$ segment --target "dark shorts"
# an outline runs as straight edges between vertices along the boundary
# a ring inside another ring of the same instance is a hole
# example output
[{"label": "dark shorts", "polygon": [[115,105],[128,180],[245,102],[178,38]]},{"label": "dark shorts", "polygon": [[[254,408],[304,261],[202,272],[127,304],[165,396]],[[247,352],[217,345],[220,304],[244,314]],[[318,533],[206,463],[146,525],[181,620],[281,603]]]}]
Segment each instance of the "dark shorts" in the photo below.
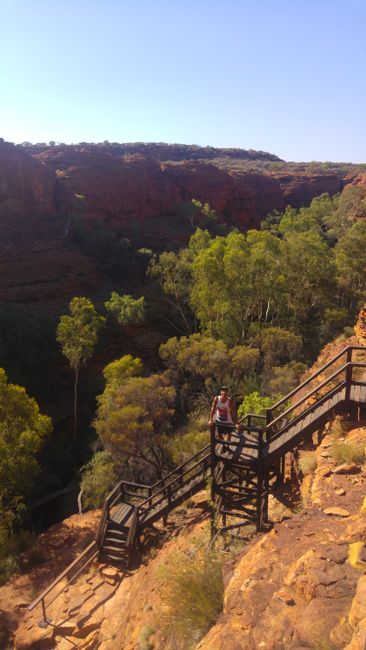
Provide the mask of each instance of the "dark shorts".
[{"label": "dark shorts", "polygon": [[227,424],[221,423],[216,421],[214,424],[215,425],[216,433],[221,437],[222,437],[226,434],[230,433],[235,430],[235,425],[231,424]]}]

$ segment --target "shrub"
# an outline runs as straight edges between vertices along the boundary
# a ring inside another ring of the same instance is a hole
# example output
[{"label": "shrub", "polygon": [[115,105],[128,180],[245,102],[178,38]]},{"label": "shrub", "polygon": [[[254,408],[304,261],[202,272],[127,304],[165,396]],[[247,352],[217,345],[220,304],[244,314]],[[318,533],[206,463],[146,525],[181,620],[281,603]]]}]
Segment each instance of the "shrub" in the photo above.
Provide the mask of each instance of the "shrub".
[{"label": "shrub", "polygon": [[207,417],[202,417],[197,421],[189,425],[178,430],[171,440],[169,447],[169,451],[174,465],[179,465],[186,461],[189,457],[193,455],[209,443],[210,437],[209,428],[207,424]]},{"label": "shrub", "polygon": [[315,470],[317,464],[316,457],[316,451],[301,451],[299,459],[299,467],[301,471],[304,476],[311,473]]},{"label": "shrub", "polygon": [[141,630],[139,636],[139,643],[138,650],[153,650],[154,646],[154,645],[150,640],[151,635],[155,633],[155,628],[154,628],[150,626],[144,626]]},{"label": "shrub", "polygon": [[82,468],[82,473],[81,488],[83,491],[83,504],[87,507],[100,507],[102,504],[107,493],[111,490],[118,479],[115,463],[109,453],[105,451],[101,451],[96,453],[87,465]]},{"label": "shrub", "polygon": [[36,537],[32,532],[22,530],[15,532],[6,531],[5,528],[0,528],[0,585],[6,582],[14,572],[21,571],[25,571],[29,570],[44,560],[43,556]]},{"label": "shrub", "polygon": [[223,556],[214,551],[208,552],[206,547],[203,543],[199,542],[170,555],[165,565],[159,566],[159,575],[161,582],[162,617],[160,622],[164,633],[173,647],[185,650],[193,648],[216,620],[222,610],[224,589],[222,573]]},{"label": "shrub", "polygon": [[363,464],[365,457],[365,449],[363,444],[359,443],[345,442],[339,440],[335,440],[332,446],[332,455],[334,459],[337,463],[352,463]]},{"label": "shrub", "polygon": [[345,433],[345,426],[343,418],[340,416],[336,416],[331,424],[330,430],[330,434],[336,439],[338,439],[344,435]]},{"label": "shrub", "polygon": [[[244,398],[238,410],[238,415],[241,416],[245,415],[247,413],[252,413],[258,415],[264,415],[267,407],[269,408],[283,397],[279,394],[275,394],[271,396],[266,396],[260,395],[259,391],[253,391]],[[287,404],[283,404],[283,410],[287,408]]]}]

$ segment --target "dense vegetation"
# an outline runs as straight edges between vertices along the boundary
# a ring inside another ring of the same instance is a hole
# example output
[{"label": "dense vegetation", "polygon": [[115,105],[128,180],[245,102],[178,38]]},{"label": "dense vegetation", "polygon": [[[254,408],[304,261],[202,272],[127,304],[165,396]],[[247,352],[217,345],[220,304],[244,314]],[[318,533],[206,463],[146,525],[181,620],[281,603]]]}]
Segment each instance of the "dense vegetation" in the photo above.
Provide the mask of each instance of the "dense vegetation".
[{"label": "dense vegetation", "polygon": [[[158,253],[146,248],[138,250],[132,242],[106,237],[104,258],[97,246],[98,234],[84,230],[77,211],[70,222],[72,245],[78,245],[108,267],[115,289],[108,298],[100,295],[96,307],[86,296],[72,299],[69,312],[56,319],[24,317],[18,308],[0,314],[0,360],[11,380],[23,384],[45,404],[56,383],[54,369],[65,354],[71,368],[65,367],[70,387],[63,405],[70,417],[55,423],[55,432],[52,436],[50,419],[40,415],[37,404],[20,387],[7,383],[5,373],[0,384],[0,445],[7,460],[0,472],[0,504],[4,524],[0,529],[0,565],[6,566],[10,541],[29,523],[27,508],[34,496],[80,479],[79,468],[84,464],[81,479],[87,505],[98,505],[118,476],[154,481],[206,442],[209,404],[221,383],[227,383],[242,412],[249,408],[258,412],[291,389],[325,343],[353,324],[358,309],[366,297],[366,202],[364,189],[355,185],[334,198],[324,195],[313,200],[310,207],[267,215],[260,229],[244,233],[219,227],[208,205],[193,203],[193,208],[183,208],[192,232],[188,246]],[[131,324],[138,329],[134,341],[159,330],[158,353],[141,358],[132,347]],[[142,297],[117,293],[138,276]],[[13,327],[20,315],[25,324],[21,346]],[[27,363],[23,364],[22,344],[30,355]],[[43,383],[34,373],[42,368]],[[25,482],[24,462],[28,468]]]}]

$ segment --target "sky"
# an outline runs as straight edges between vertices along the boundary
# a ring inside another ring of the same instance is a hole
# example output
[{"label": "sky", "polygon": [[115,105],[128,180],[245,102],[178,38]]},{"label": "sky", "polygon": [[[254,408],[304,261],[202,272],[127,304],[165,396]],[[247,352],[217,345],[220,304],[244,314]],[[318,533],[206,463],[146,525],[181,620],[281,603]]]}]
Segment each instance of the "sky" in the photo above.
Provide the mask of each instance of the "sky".
[{"label": "sky", "polygon": [[286,160],[366,162],[366,0],[0,0],[0,137],[12,142],[129,142],[166,142],[231,147],[269,151]]}]

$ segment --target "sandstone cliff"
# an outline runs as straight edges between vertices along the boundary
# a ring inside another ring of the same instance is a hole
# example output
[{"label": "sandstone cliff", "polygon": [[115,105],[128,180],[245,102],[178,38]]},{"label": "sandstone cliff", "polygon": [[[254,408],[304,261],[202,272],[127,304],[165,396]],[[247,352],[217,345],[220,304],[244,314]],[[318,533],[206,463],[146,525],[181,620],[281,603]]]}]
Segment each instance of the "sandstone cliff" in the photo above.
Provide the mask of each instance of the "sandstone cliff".
[{"label": "sandstone cliff", "polygon": [[[191,232],[188,222],[180,213],[179,205],[194,198],[209,203],[217,212],[219,221],[226,222],[243,230],[256,226],[267,213],[275,209],[282,210],[289,204],[296,206],[308,204],[313,197],[323,192],[335,193],[341,190],[346,180],[344,173],[311,172],[303,165],[286,170],[276,157],[265,153],[170,145],[92,145],[88,144],[51,146],[16,146],[0,141],[0,263],[1,267],[0,300],[8,302],[67,302],[73,295],[88,292],[97,294],[105,279],[97,263],[64,238],[68,218],[74,207],[76,193],[85,196],[85,227],[101,226],[119,237],[137,238],[138,246],[150,246],[157,249],[170,247],[172,241],[186,242]],[[258,160],[261,164],[280,165],[279,169],[248,170],[239,165],[244,161]],[[221,156],[219,166],[216,159]]]}]

